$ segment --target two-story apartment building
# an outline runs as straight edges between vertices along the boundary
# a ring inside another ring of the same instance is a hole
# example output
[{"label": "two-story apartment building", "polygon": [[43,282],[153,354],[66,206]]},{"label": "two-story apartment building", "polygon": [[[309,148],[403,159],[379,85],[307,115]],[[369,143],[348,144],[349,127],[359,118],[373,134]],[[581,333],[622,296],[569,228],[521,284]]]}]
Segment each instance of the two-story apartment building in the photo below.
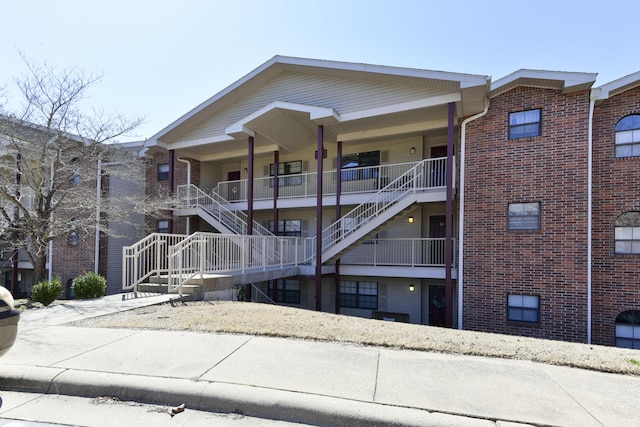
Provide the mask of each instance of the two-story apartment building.
[{"label": "two-story apartment building", "polygon": [[[162,246],[177,248],[148,270],[170,271],[169,278],[180,286],[195,278],[245,286],[249,300],[263,294],[278,303],[331,312],[424,324],[611,345],[638,345],[640,339],[637,312],[640,308],[639,257],[638,141],[636,137],[639,76],[631,76],[594,90],[595,74],[521,70],[492,83],[488,76],[441,72],[276,56],[148,139],[144,151],[154,162],[147,175],[148,185],[165,185],[177,198],[174,212],[156,223],[158,235],[147,238],[147,259],[125,254],[125,266],[153,265]],[[151,273],[124,274],[124,288],[135,287]]]}]

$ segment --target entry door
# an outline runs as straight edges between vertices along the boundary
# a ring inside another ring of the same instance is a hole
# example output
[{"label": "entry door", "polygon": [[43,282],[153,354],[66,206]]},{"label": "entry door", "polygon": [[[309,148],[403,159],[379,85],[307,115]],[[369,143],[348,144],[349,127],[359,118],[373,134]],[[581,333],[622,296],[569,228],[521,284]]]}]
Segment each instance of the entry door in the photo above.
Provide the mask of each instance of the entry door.
[{"label": "entry door", "polygon": [[446,299],[445,286],[435,285],[431,285],[428,287],[429,291],[429,326],[445,326],[446,322]]},{"label": "entry door", "polygon": [[[444,239],[446,236],[446,215],[435,215],[429,217],[429,238],[438,239]],[[437,240],[435,241],[430,241],[429,246],[429,259],[428,257],[429,264],[436,265],[445,265],[445,259],[444,240]]]},{"label": "entry door", "polygon": [[[433,187],[440,187],[446,185],[446,177],[445,170],[446,162],[441,161],[432,164],[431,177],[431,181],[430,185]],[[443,146],[437,146],[431,147],[430,158],[442,158],[447,156],[447,146],[445,145]]]},{"label": "entry door", "polygon": [[230,171],[227,175],[227,179],[230,183],[228,189],[227,200],[239,200],[241,196],[241,190],[240,185],[241,173],[238,169],[238,171]]}]

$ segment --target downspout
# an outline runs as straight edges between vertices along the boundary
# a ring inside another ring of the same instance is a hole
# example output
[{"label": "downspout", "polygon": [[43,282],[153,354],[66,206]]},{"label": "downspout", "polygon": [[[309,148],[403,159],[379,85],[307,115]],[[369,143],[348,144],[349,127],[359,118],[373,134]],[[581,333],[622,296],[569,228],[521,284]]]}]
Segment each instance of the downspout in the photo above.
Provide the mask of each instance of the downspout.
[{"label": "downspout", "polygon": [[95,237],[94,260],[94,273],[99,274],[99,258],[100,236],[100,221],[101,199],[101,195],[102,187],[101,183],[102,173],[102,159],[99,158],[97,168],[96,191],[96,224]]},{"label": "downspout", "polygon": [[487,99],[484,110],[481,112],[464,120],[461,125],[461,142],[460,165],[460,192],[459,221],[458,244],[458,254],[459,252],[458,263],[457,279],[458,287],[458,329],[463,329],[463,287],[464,249],[464,222],[465,170],[466,142],[466,128],[467,124],[487,114],[489,106],[489,97]]},{"label": "downspout", "polygon": [[587,257],[587,343],[591,345],[592,339],[592,230],[593,178],[593,118],[595,102],[600,96],[600,88],[591,89],[590,98],[588,132],[588,219],[587,230],[588,234]]},{"label": "downspout", "polygon": [[[187,164],[187,185],[191,185],[191,164],[188,160],[181,158],[177,158],[178,161]],[[186,233],[184,234],[190,235],[190,217],[187,216],[186,221]]]}]

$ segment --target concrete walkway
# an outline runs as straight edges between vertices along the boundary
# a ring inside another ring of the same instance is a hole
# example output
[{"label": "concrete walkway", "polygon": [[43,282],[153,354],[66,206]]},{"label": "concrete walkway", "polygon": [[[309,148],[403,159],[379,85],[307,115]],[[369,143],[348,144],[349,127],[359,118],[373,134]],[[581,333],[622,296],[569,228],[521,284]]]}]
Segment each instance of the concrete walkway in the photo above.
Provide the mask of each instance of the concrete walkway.
[{"label": "concrete walkway", "polygon": [[[13,348],[0,360],[0,390],[58,394],[84,397],[111,396],[126,400],[167,405],[185,403],[187,408],[218,412],[238,412],[251,416],[320,425],[355,426],[387,425],[428,426],[632,426],[640,425],[640,378],[518,361],[431,353],[264,337],[204,333],[87,328],[64,326],[65,322],[167,301],[171,296],[123,294],[89,301],[72,301],[56,306],[24,312],[19,325],[18,338]],[[10,409],[3,406],[0,415]]]}]

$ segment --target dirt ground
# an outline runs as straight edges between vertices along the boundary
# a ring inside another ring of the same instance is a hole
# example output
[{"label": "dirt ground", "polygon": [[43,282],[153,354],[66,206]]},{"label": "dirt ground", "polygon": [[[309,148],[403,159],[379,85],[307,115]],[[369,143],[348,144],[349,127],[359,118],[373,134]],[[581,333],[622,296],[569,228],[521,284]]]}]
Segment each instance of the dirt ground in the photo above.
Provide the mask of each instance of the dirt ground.
[{"label": "dirt ground", "polygon": [[206,333],[224,333],[258,335],[340,342],[412,350],[516,359],[630,375],[640,376],[640,351],[610,347],[562,342],[496,334],[483,333],[367,319],[266,304],[235,302],[181,302],[175,301],[72,323],[73,326],[167,330],[185,330]]}]

